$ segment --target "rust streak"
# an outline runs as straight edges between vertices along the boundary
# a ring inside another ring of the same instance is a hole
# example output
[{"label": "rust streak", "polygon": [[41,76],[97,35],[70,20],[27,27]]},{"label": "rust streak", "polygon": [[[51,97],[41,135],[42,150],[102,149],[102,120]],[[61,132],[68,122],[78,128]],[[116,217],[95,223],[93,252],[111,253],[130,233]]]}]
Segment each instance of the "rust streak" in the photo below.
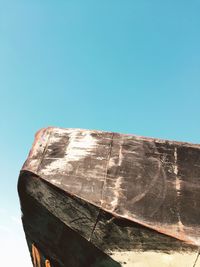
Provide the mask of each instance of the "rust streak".
[{"label": "rust streak", "polygon": [[33,259],[34,267],[41,267],[41,261],[40,254],[38,250],[34,244],[32,244],[32,253]]},{"label": "rust streak", "polygon": [[50,261],[48,259],[46,260],[45,261],[45,267],[51,267]]}]

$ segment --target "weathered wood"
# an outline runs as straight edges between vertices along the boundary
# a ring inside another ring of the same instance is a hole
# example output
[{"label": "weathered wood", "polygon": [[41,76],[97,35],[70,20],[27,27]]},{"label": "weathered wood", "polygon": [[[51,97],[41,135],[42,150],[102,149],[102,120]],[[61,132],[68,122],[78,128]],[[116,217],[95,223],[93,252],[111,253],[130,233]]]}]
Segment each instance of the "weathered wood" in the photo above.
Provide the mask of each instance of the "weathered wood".
[{"label": "weathered wood", "polygon": [[31,254],[33,244],[41,252],[42,263],[45,267],[45,260],[54,267],[67,266],[87,267],[98,266],[178,266],[180,254],[184,260],[180,266],[198,266],[198,249],[200,242],[200,216],[198,208],[200,201],[200,145],[127,135],[97,131],[74,129],[46,128],[40,131],[36,136],[34,144],[27,160],[22,169],[19,180],[19,192],[23,215],[23,223]]}]

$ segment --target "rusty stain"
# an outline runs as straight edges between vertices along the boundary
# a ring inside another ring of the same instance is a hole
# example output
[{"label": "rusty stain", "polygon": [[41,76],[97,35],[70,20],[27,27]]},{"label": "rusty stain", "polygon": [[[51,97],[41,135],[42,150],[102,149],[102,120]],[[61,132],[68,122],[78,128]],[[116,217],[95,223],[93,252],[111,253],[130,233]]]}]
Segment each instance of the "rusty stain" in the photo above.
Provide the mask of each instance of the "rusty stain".
[{"label": "rusty stain", "polygon": [[48,259],[46,260],[45,261],[45,267],[51,267],[50,261]]},{"label": "rusty stain", "polygon": [[[41,267],[41,258],[40,253],[36,246],[33,244],[32,245],[32,251],[33,263],[34,267]],[[45,267],[51,267],[50,261],[47,259],[45,261]]]},{"label": "rusty stain", "polygon": [[34,244],[32,244],[32,253],[33,259],[34,267],[41,267],[41,259],[40,254],[38,250]]}]

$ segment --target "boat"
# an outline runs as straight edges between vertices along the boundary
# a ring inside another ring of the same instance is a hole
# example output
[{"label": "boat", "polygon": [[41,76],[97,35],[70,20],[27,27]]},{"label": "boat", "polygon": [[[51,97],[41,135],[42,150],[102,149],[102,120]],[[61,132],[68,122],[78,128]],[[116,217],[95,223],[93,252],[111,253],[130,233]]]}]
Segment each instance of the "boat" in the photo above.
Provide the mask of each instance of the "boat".
[{"label": "boat", "polygon": [[23,226],[32,261],[34,267],[166,267],[189,267],[200,266],[199,252],[200,240],[200,145],[183,142],[172,141],[126,134],[92,130],[49,127],[38,131],[27,159],[20,172],[18,183],[18,190],[21,206]]}]

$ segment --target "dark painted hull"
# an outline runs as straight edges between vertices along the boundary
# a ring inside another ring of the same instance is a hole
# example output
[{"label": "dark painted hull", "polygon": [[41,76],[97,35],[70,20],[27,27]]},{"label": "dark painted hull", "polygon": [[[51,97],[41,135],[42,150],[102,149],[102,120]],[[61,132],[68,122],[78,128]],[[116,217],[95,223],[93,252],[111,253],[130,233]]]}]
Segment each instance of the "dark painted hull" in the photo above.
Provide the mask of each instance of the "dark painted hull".
[{"label": "dark painted hull", "polygon": [[198,256],[200,215],[197,208],[200,201],[200,190],[199,186],[200,172],[200,146],[190,144],[111,133],[84,130],[49,128],[40,131],[37,135],[31,152],[20,173],[18,188],[21,203],[23,224],[34,267],[74,267],[134,266],[138,267],[153,266],[180,266],[180,257],[184,259],[181,266],[191,266],[198,263]]}]

